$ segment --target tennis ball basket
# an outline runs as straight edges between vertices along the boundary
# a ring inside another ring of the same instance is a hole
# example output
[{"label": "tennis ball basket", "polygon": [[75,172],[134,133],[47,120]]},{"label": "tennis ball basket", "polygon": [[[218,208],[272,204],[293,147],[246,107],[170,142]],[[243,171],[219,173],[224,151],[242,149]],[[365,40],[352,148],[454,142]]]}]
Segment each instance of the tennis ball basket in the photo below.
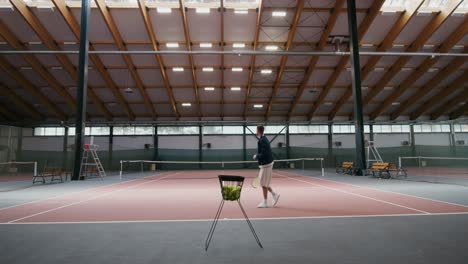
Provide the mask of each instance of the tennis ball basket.
[{"label": "tennis ball basket", "polygon": [[241,210],[258,245],[262,248],[263,247],[249,219],[240,201],[241,194],[244,181],[245,178],[241,176],[227,175],[218,175],[219,180],[222,199],[212,224],[207,238],[205,242],[205,250],[207,251],[215,230],[217,224],[221,214],[225,201],[235,201],[238,203]]}]

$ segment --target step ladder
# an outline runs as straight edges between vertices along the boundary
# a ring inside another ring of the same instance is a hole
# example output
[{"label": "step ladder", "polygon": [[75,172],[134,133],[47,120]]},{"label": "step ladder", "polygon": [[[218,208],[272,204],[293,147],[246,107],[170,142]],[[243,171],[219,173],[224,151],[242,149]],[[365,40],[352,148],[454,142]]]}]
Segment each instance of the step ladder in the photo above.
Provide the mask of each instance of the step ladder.
[{"label": "step ladder", "polygon": [[98,146],[97,145],[89,144],[85,144],[84,146],[84,150],[81,165],[80,174],[80,178],[85,179],[91,176],[101,177],[99,178],[103,179],[106,175],[104,168],[98,156],[97,151]]},{"label": "step ladder", "polygon": [[374,143],[374,141],[367,141],[366,139],[365,144],[366,142],[367,158],[367,166],[368,170],[371,166],[371,163],[376,162],[383,162],[383,161]]}]

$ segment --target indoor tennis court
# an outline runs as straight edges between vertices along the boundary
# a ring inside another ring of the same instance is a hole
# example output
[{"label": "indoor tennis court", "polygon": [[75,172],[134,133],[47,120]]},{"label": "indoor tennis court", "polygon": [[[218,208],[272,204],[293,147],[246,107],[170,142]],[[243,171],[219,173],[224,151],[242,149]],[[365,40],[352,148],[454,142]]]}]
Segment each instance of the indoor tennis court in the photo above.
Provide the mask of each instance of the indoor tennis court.
[{"label": "indoor tennis court", "polygon": [[467,263],[468,255],[468,127],[467,58],[468,0],[0,0],[0,263],[28,263],[142,263],[340,263],[372,264],[377,263]]}]

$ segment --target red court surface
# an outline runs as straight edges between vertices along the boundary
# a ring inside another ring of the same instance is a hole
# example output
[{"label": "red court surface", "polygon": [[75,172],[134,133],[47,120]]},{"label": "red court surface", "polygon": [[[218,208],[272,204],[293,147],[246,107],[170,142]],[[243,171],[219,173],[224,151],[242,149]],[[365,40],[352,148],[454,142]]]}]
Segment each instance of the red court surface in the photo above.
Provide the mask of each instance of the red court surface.
[{"label": "red court surface", "polygon": [[[217,175],[223,173],[219,171],[184,171],[182,172],[169,172],[157,175],[113,184],[6,208],[0,209],[0,223],[67,223],[96,222],[169,221],[208,220],[213,218],[220,202],[221,196]],[[257,172],[254,170],[224,171],[225,174],[247,176],[242,192],[241,201],[249,217],[253,219],[286,218],[378,216],[399,215],[463,214],[468,212],[467,206],[374,189],[320,178],[307,177],[275,170],[272,186],[281,196],[277,207],[264,209],[255,208],[261,199],[261,190],[250,187],[250,182]],[[244,218],[236,202],[226,202],[220,219],[239,219]]]}]

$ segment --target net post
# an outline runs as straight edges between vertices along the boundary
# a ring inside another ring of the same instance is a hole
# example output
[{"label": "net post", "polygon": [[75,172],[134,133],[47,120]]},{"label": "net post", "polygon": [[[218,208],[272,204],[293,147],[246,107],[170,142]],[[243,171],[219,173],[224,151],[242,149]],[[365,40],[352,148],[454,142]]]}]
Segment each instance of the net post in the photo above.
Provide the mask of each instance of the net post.
[{"label": "net post", "polygon": [[421,156],[418,156],[418,168],[421,168]]},{"label": "net post", "polygon": [[142,172],[142,175],[144,171],[143,166],[143,161],[140,161],[141,174]]},{"label": "net post", "polygon": [[302,159],[302,170],[304,173],[305,167],[305,159]]},{"label": "net post", "polygon": [[122,176],[123,166],[123,162],[121,159],[120,164],[120,180],[122,180]]},{"label": "net post", "polygon": [[38,176],[37,175],[37,162],[34,162],[34,177]]},{"label": "net post", "polygon": [[400,155],[398,158],[398,165],[400,169],[402,166],[402,160]]}]

